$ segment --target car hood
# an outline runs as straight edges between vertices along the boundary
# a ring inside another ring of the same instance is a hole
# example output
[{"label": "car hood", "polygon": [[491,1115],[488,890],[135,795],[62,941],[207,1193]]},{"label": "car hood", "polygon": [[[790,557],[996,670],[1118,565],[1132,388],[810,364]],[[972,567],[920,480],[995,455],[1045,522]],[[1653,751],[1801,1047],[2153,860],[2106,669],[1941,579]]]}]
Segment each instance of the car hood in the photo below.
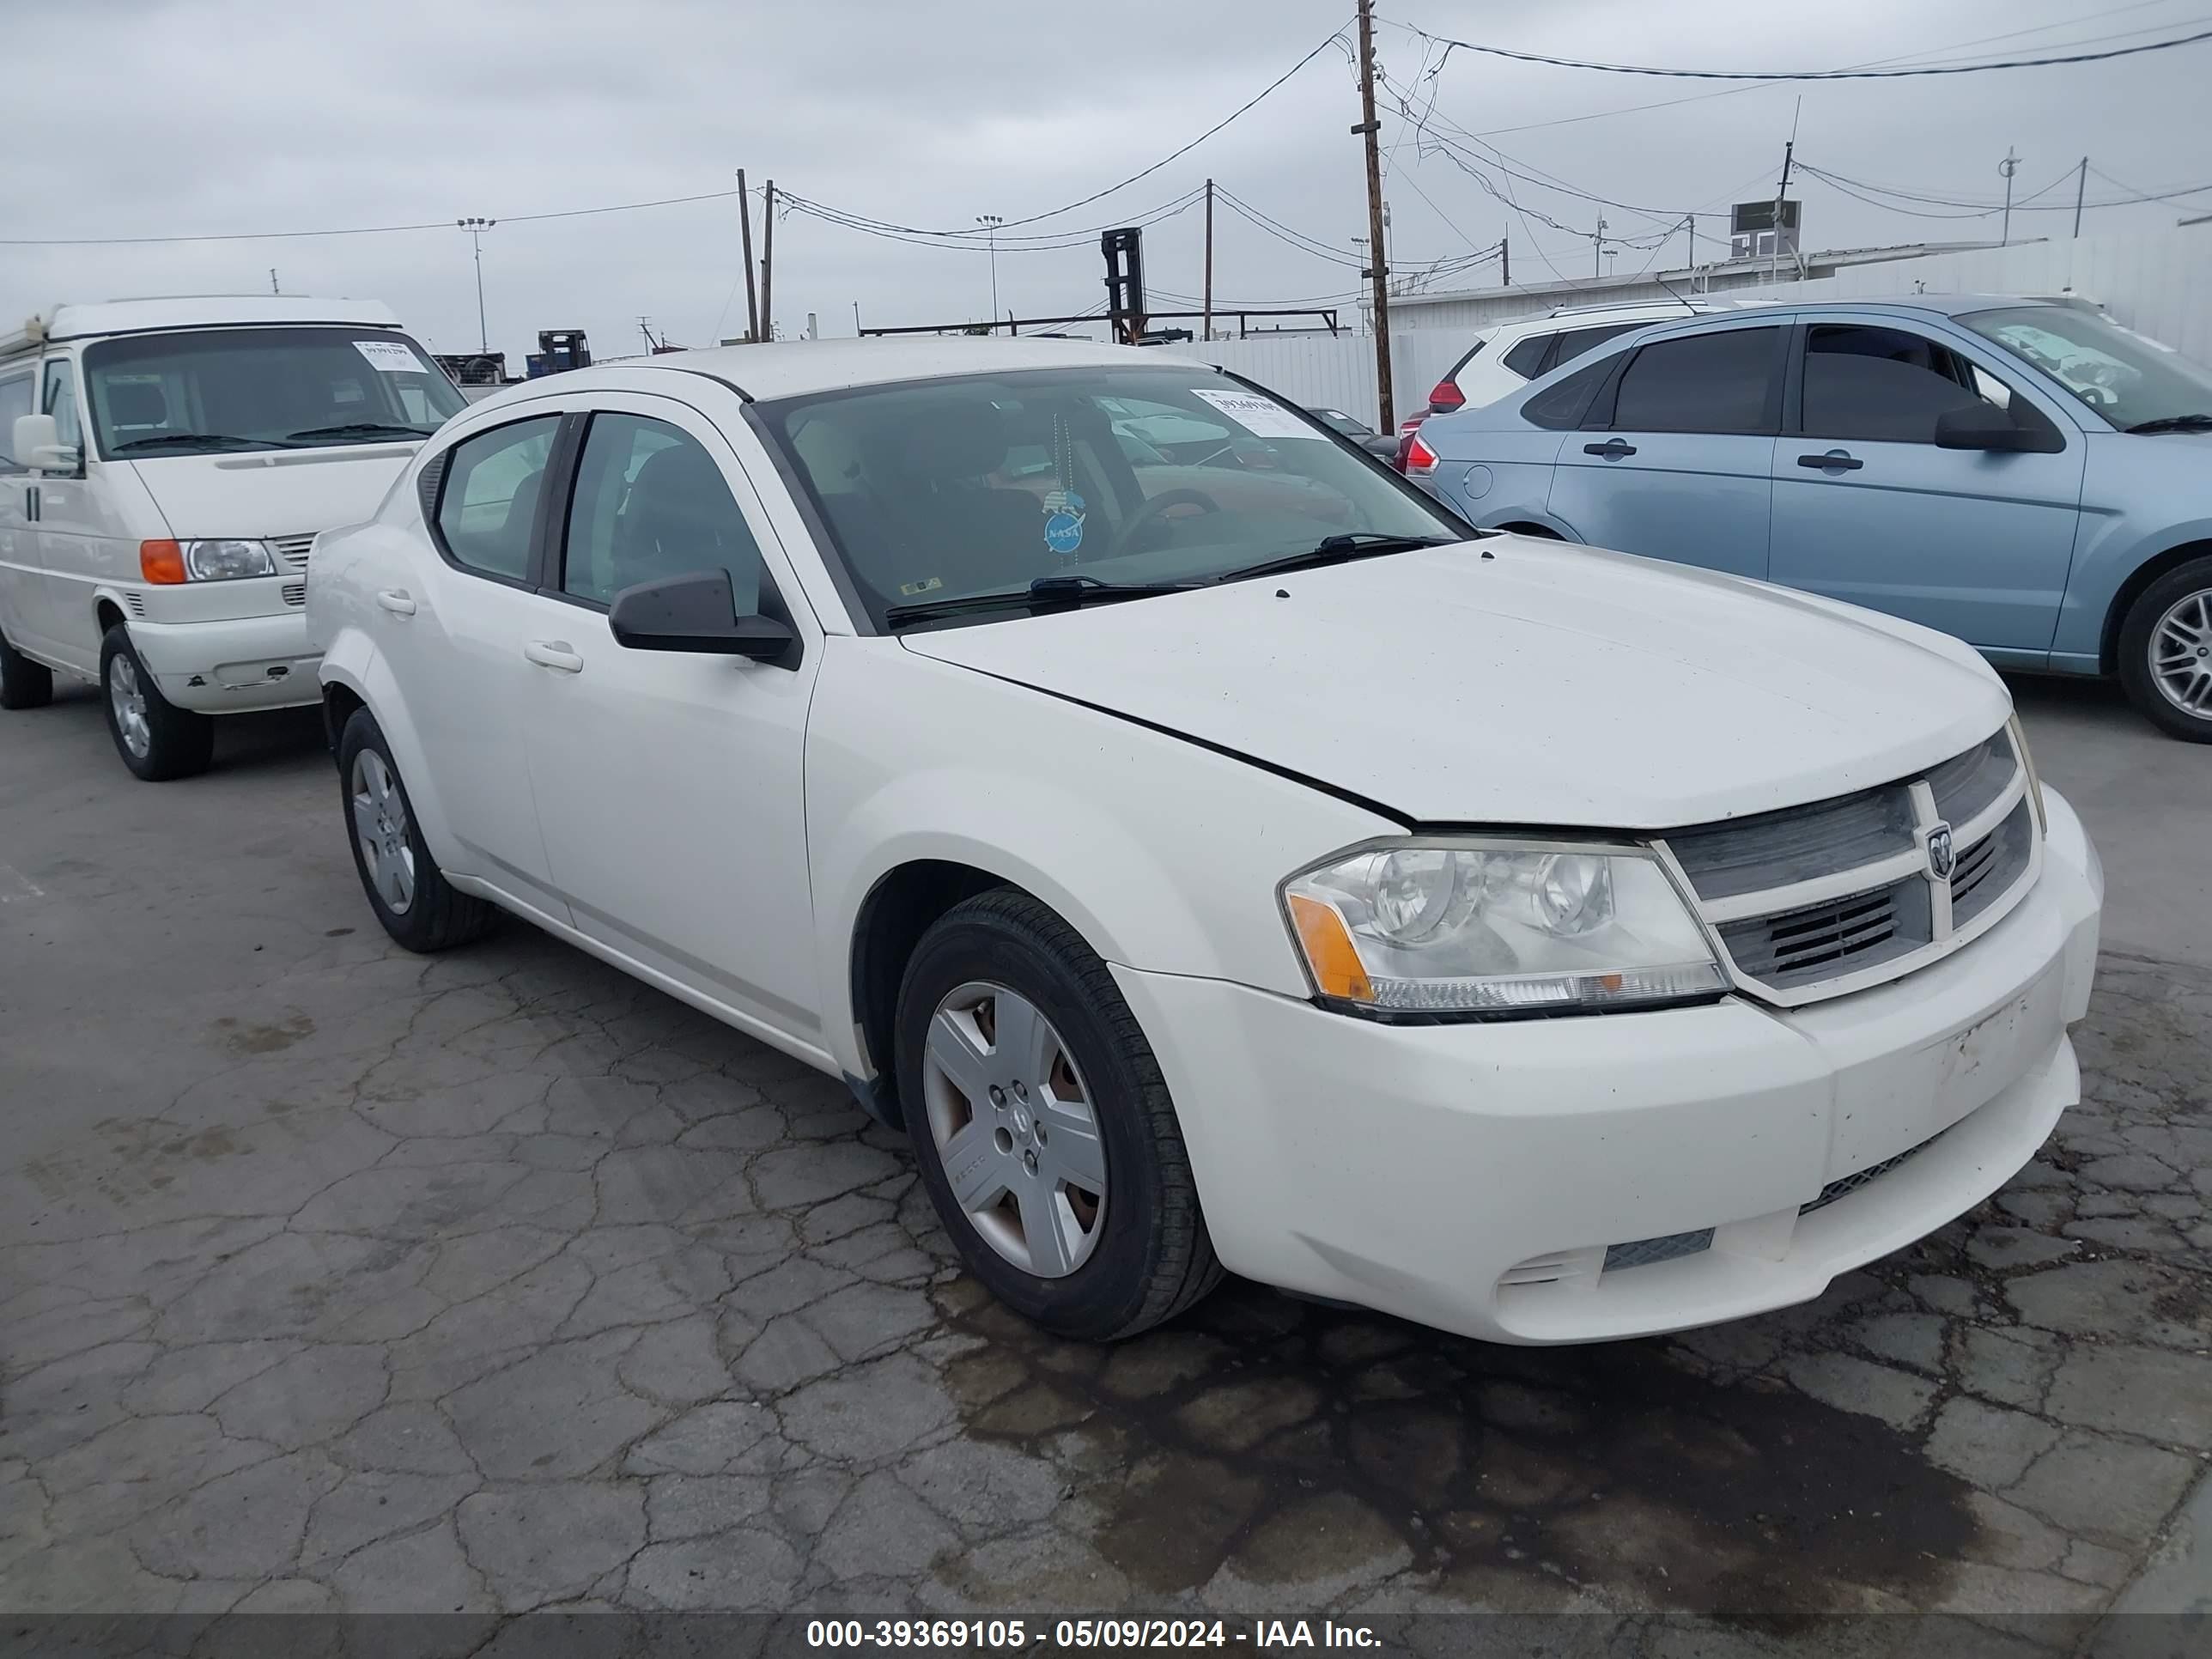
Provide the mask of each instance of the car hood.
[{"label": "car hood", "polygon": [[368,446],[149,458],[131,461],[174,538],[282,538],[311,533],[369,519],[418,445],[380,443]]},{"label": "car hood", "polygon": [[2001,681],[1966,647],[1917,627],[1811,596],[1629,556],[1516,537],[1503,537],[1148,599],[900,636],[907,649],[1134,719],[1376,804],[1408,822],[1657,830],[1823,799],[1905,775],[1963,751],[2004,723],[2011,704]]}]

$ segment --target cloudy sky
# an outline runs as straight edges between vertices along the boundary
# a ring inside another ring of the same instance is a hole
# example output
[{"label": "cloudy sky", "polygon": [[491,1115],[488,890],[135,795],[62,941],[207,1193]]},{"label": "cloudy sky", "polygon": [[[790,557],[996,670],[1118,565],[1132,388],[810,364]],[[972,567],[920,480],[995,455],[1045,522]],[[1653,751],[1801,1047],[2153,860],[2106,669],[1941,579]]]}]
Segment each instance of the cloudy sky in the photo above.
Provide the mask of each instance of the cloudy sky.
[{"label": "cloudy sky", "polygon": [[[676,343],[703,344],[744,326],[737,206],[730,198],[562,219],[520,216],[732,190],[737,167],[837,210],[936,230],[1046,213],[1148,167],[1207,129],[1349,22],[1352,0],[1122,0],[1100,7],[985,0],[381,0],[369,7],[263,0],[79,0],[68,51],[11,55],[15,166],[0,171],[0,328],[62,299],[266,290],[382,298],[439,351],[477,346],[477,295],[463,214],[501,217],[482,247],[489,336],[517,371],[540,327],[584,326],[602,357],[638,347],[641,314]],[[2015,237],[2069,234],[2075,162],[2088,155],[2090,203],[2212,183],[2212,124],[2202,117],[2212,42],[2106,64],[1912,80],[1767,87],[1593,74],[1457,52],[1431,77],[1441,48],[1413,30],[1532,51],[1674,67],[1774,70],[2101,49],[2212,27],[2204,0],[1381,0],[1380,58],[1424,122],[1384,104],[1393,264],[1404,273],[1510,239],[1516,283],[1589,275],[1600,214],[1617,272],[1683,264],[1686,240],[1654,240],[1687,212],[1713,237],[1729,202],[1769,194],[1794,119],[1801,158],[1872,191],[1802,180],[1809,246],[1996,238],[2000,160],[2017,149]],[[1364,216],[1356,87],[1344,46],[1331,46],[1227,130],[1138,182],[1071,213],[1008,229],[997,259],[998,307],[1032,316],[1085,311],[1102,298],[1096,228],[1149,216],[1212,178],[1303,242],[1297,245],[1218,206],[1215,290],[1220,301],[1301,300],[1352,289]],[[786,334],[884,324],[980,318],[992,307],[990,258],[982,247],[915,246],[793,213],[777,223],[775,319]],[[1200,291],[1200,216],[1194,204],[1153,224],[1145,244],[1155,309]],[[2085,230],[2153,229],[2212,207],[2211,190],[2185,201],[2091,207]],[[269,240],[27,246],[21,241],[418,225],[428,229]],[[49,0],[0,0],[4,37],[19,46],[55,15]],[[1016,251],[1013,235],[1086,232],[1077,247]],[[1488,285],[1489,265],[1436,285]]]}]

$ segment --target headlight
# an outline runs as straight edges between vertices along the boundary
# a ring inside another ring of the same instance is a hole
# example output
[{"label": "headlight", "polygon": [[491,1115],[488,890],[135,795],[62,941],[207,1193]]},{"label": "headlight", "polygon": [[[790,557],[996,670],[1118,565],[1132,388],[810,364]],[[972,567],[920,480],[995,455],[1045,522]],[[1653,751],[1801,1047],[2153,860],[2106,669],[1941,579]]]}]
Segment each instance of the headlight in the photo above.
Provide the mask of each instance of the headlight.
[{"label": "headlight", "polygon": [[1696,919],[1653,854],[1636,848],[1488,842],[1459,838],[1401,842],[1355,852],[1291,878],[1282,888],[1287,916],[1317,994],[1333,1004],[1377,1012],[1441,1015],[1591,1011],[1722,992],[1727,983]]},{"label": "headlight", "polygon": [[275,575],[277,570],[270,550],[264,543],[250,540],[212,539],[183,542],[182,550],[187,579],[194,580],[216,580]]}]

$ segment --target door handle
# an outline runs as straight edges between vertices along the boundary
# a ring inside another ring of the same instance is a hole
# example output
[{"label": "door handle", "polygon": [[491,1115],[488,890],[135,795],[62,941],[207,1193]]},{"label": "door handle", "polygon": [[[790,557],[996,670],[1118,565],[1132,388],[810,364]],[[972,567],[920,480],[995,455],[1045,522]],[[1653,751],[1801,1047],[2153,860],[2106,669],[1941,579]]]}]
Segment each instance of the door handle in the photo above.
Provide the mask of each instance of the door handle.
[{"label": "door handle", "polygon": [[570,649],[567,641],[534,641],[525,644],[523,653],[526,659],[537,665],[562,672],[573,673],[580,672],[585,665],[582,656]]},{"label": "door handle", "polygon": [[1628,444],[1617,436],[1602,444],[1591,443],[1583,445],[1583,453],[1613,459],[1637,453],[1636,447]]},{"label": "door handle", "polygon": [[401,590],[383,590],[376,594],[376,603],[388,612],[402,617],[410,617],[416,613],[417,607],[410,595]]},{"label": "door handle", "polygon": [[1842,471],[1858,470],[1863,466],[1863,461],[1851,456],[1841,448],[1819,454],[1800,454],[1796,463],[1802,467]]}]

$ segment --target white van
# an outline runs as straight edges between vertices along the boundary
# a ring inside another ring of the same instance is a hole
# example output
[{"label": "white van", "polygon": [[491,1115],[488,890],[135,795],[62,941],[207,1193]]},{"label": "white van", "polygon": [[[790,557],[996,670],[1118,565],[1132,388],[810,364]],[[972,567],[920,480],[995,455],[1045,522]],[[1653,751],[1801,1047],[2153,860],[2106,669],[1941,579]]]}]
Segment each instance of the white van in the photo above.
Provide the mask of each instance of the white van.
[{"label": "white van", "polygon": [[318,532],[369,518],[416,447],[464,404],[460,392],[386,307],[372,302],[261,296],[149,299],[58,307],[0,342],[0,708],[21,710],[48,702],[56,671],[103,686],[108,726],[125,763],[142,780],[169,780],[204,770],[212,752],[212,715],[318,702],[317,657],[307,643],[303,618],[310,546]]}]

